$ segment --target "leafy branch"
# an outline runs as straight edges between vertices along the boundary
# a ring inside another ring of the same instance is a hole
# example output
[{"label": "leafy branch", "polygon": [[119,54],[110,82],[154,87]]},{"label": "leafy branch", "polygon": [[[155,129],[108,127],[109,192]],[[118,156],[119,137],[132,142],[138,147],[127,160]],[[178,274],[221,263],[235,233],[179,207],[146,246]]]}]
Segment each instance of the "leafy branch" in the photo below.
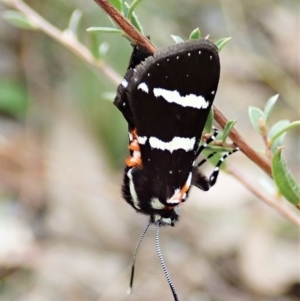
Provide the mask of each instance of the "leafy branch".
[{"label": "leafy branch", "polygon": [[[4,13],[4,17],[18,27],[35,30],[39,30],[50,36],[85,61],[103,71],[106,76],[116,85],[120,83],[122,79],[101,57],[101,46],[99,56],[99,49],[93,50],[95,44],[89,49],[78,41],[76,31],[80,17],[80,13],[76,10],[70,20],[69,26],[66,30],[62,31],[57,28],[44,19],[21,0],[0,0],[15,11]],[[214,117],[217,122],[224,130],[221,144],[227,146],[225,142],[226,137],[229,136],[233,142],[246,156],[263,170],[271,177],[274,175],[274,167],[281,172],[285,171],[290,176],[284,165],[280,165],[281,161],[277,161],[278,164],[273,165],[273,171],[271,166],[272,150],[272,145],[274,151],[274,141],[276,141],[284,135],[286,131],[298,125],[298,122],[281,125],[276,132],[275,129],[271,139],[265,130],[262,130],[272,108],[276,101],[270,99],[264,111],[264,115],[259,113],[261,116],[254,121],[250,113],[250,118],[262,135],[266,145],[266,157],[255,151],[242,137],[234,127],[234,122],[228,121],[219,109],[214,105]],[[106,0],[94,0],[97,4],[101,6],[120,29],[115,28],[114,32],[119,32],[141,47],[152,53],[155,52],[155,48],[151,42],[136,28],[140,29],[137,19],[134,13],[134,6],[138,5],[139,0],[133,1],[130,7],[125,1],[118,0],[114,1],[118,10]],[[300,227],[300,219],[296,214],[283,204],[277,201],[271,199],[260,191],[255,185],[250,184],[243,174],[228,166],[227,171],[240,181],[252,192],[286,218]],[[229,39],[223,39],[219,41],[218,49],[222,48]],[[200,33],[196,30],[191,33],[190,38],[199,38]],[[94,37],[93,28],[89,28],[90,33],[92,39]],[[280,160],[281,156],[278,155],[273,157]],[[252,110],[257,113],[259,109]],[[275,176],[275,182],[279,178]],[[105,31],[111,30],[101,28]],[[283,185],[276,185],[279,187],[285,186]],[[121,5],[127,5],[125,8]],[[281,193],[286,197],[285,193]]]},{"label": "leafy branch", "polygon": [[[121,13],[106,0],[93,0],[100,5],[102,9],[106,11],[108,15],[112,18],[133,42],[142,47],[146,50],[151,53],[155,53],[155,48],[146,37],[140,34],[121,14]],[[267,173],[272,178],[271,166],[269,162],[261,155],[254,150],[242,137],[238,132],[238,131],[233,128],[230,133],[229,136],[232,140],[249,159],[255,163]],[[224,128],[228,121],[219,109],[214,104],[214,117],[218,124],[223,128]]]}]

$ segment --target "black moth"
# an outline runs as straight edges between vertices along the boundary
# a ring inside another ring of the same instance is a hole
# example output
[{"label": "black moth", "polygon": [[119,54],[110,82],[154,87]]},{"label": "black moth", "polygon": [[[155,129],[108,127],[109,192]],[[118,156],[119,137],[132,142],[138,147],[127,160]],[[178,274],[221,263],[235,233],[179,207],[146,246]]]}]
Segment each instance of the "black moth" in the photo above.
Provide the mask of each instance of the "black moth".
[{"label": "black moth", "polygon": [[[179,212],[179,207],[187,198],[192,185],[206,191],[215,184],[219,171],[219,167],[224,159],[235,150],[224,155],[218,163],[210,177],[206,178],[198,168],[206,160],[196,163],[199,153],[218,135],[216,130],[209,140],[199,147],[203,130],[217,90],[220,73],[220,65],[217,47],[211,42],[205,39],[182,42],[156,51],[153,55],[142,51],[138,46],[134,47],[127,73],[118,88],[114,103],[122,113],[128,123],[130,156],[126,160],[122,190],[123,197],[136,211],[149,216],[150,221],[141,238],[142,239],[150,224],[154,223],[157,227],[157,235],[156,240],[160,259],[175,300],[178,300],[175,290],[165,267],[160,251],[158,237],[158,230],[161,225],[173,225],[178,220]],[[134,278],[132,270],[131,286]],[[136,250],[134,257],[135,262]]]},{"label": "black moth", "polygon": [[173,225],[178,219],[178,206],[187,199],[191,184],[203,190],[208,190],[212,184],[199,170],[195,162],[198,156],[199,144],[204,126],[217,90],[220,72],[220,65],[218,53],[216,46],[208,40],[192,40],[167,47],[157,51],[153,56],[142,52],[135,48],[129,67],[124,79],[118,88],[116,98],[114,103],[123,114],[129,125],[129,140],[130,156],[126,161],[122,191],[124,199],[137,211],[150,216],[151,222],[160,221],[161,225]]}]

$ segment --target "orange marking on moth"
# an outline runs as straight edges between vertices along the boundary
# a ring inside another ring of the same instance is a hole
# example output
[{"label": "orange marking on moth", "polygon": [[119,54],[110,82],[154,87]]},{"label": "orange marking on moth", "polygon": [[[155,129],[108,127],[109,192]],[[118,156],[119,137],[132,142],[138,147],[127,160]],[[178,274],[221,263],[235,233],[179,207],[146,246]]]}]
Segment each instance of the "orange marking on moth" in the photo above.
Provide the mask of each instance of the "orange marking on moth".
[{"label": "orange marking on moth", "polygon": [[140,151],[140,148],[137,140],[135,139],[129,144],[128,148],[133,151]]},{"label": "orange marking on moth", "polygon": [[[173,195],[172,198],[172,199],[180,201],[179,202],[179,204],[182,202],[183,202],[183,198],[184,194],[186,194],[190,187],[191,186],[186,183],[188,182],[186,182],[179,192]],[[168,206],[168,208],[172,209],[178,205],[178,204],[173,206]]]},{"label": "orange marking on moth", "polygon": [[130,133],[132,136],[132,140],[128,146],[128,148],[132,151],[133,151],[132,155],[127,158],[125,162],[128,167],[142,167],[142,162],[140,154],[140,149],[138,141],[138,137],[136,129],[135,129],[130,132]]},{"label": "orange marking on moth", "polygon": [[129,156],[126,160],[126,162],[125,160],[127,166],[130,167],[142,167],[142,161],[140,157],[135,158],[131,156]]},{"label": "orange marking on moth", "polygon": [[186,182],[185,184],[182,188],[180,192],[180,193],[183,197],[184,193],[185,193],[189,190],[190,186],[189,185],[188,186]]}]

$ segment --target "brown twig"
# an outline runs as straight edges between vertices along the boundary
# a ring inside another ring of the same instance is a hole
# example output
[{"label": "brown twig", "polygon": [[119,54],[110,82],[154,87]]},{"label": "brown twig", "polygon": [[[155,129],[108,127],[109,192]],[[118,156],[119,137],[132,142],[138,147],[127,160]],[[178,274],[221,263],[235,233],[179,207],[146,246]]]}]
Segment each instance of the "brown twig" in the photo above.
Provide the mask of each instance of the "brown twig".
[{"label": "brown twig", "polygon": [[[112,17],[120,27],[135,43],[144,48],[151,53],[155,52],[155,47],[149,42],[147,38],[140,34],[107,0],[93,0],[106,11],[108,15]],[[249,145],[246,142],[238,132],[233,128],[230,133],[229,136],[232,140],[249,159],[255,163],[262,169],[272,178],[271,168],[270,163],[262,156],[258,153]],[[218,124],[223,128],[228,121],[218,108],[214,104],[214,117]]]},{"label": "brown twig", "polygon": [[[230,133],[229,136],[232,140],[249,159],[255,163],[262,169],[271,177],[272,177],[271,166],[268,160],[264,157],[258,153],[251,147],[250,147],[238,132],[238,131],[233,128]],[[226,124],[228,120],[226,118],[219,109],[215,106],[214,107],[214,116],[219,125],[220,125],[223,129]]]},{"label": "brown twig", "polygon": [[76,37],[65,32],[60,30],[47,21],[43,18],[30,7],[20,0],[0,0],[7,5],[21,12],[31,21],[35,28],[42,31],[63,45],[68,49],[88,63],[102,70],[111,80],[117,84],[121,82],[121,79],[118,73],[114,70],[102,60],[96,60],[92,55],[88,48],[78,41]]},{"label": "brown twig", "polygon": [[117,11],[108,1],[104,0],[94,0],[118,25],[119,27],[123,29],[123,30],[129,38],[142,48],[150,52],[150,53],[154,53],[156,49],[154,45],[144,36],[138,31],[136,30],[134,26]]},{"label": "brown twig", "polygon": [[[61,31],[48,22],[23,2],[20,0],[0,0],[2,2],[11,7],[20,11],[33,22],[36,28],[44,32],[66,47],[78,56],[90,64],[102,70],[114,84],[119,84],[122,78],[108,65],[103,61],[99,61],[94,59],[89,50],[74,37],[65,34],[65,32]],[[253,185],[248,182],[242,174],[231,168],[229,172],[244,184],[249,190],[272,207],[282,215],[295,224],[299,225],[299,220],[292,211],[289,211],[289,208],[275,202],[264,195]],[[238,147],[254,162],[264,170],[267,174],[271,176],[271,170],[270,165],[264,157],[257,153],[249,146],[235,129],[232,130],[229,136]],[[114,13],[118,15],[117,17],[119,26],[127,33],[132,31],[132,27],[130,23],[131,31],[128,31],[128,23],[112,6],[106,6],[107,10],[105,11],[110,15],[114,9]],[[217,107],[214,108],[216,122],[217,121],[221,127],[225,127],[227,120]],[[146,43],[141,45],[151,52],[155,51],[155,47],[151,44],[153,48],[149,47],[148,40],[142,36],[142,41],[146,41]],[[99,4],[108,1],[100,0],[94,0]],[[132,34],[130,38],[139,43]]]}]

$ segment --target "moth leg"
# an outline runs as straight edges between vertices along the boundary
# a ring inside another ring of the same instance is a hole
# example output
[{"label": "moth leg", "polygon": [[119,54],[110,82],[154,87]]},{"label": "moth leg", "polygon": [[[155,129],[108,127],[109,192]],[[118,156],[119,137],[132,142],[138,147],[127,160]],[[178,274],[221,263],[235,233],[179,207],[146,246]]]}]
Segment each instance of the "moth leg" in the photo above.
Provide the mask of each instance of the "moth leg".
[{"label": "moth leg", "polygon": [[[193,169],[192,185],[193,185],[204,191],[208,191],[210,187],[210,183],[209,181],[204,174],[202,174],[198,167],[205,163],[207,160],[215,155],[215,152],[213,152],[205,159],[204,159],[198,164]],[[215,140],[218,134],[218,130],[217,128],[213,128],[213,133],[209,139],[200,146],[196,154],[196,159],[200,154],[208,145],[210,143]]]},{"label": "moth leg", "polygon": [[211,188],[215,183],[216,183],[220,168],[221,165],[226,158],[239,150],[239,149],[237,146],[236,148],[224,154],[219,160],[210,176],[208,181]]},{"label": "moth leg", "polygon": [[[217,128],[213,128],[213,132],[214,131],[210,138],[200,146],[196,154],[196,159],[200,154],[208,145],[210,143],[215,140],[218,134],[218,130]],[[203,161],[202,165],[204,163]]]},{"label": "moth leg", "polygon": [[217,152],[214,152],[212,153],[197,164],[197,167],[199,167],[205,163],[206,161],[207,163],[207,160],[213,157]]}]

